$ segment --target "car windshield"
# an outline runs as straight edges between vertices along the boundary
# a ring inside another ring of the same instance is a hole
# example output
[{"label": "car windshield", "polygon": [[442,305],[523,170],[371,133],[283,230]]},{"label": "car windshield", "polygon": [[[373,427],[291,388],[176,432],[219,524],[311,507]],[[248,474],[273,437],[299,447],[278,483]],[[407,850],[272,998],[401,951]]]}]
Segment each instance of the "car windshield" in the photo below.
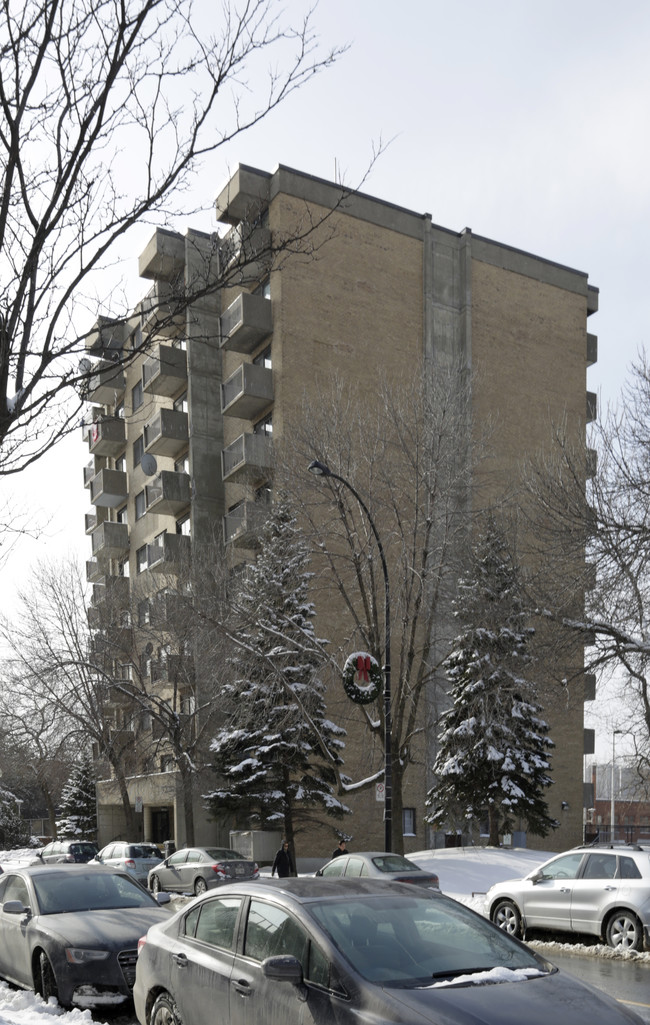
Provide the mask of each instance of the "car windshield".
[{"label": "car windshield", "polygon": [[402,988],[426,987],[498,968],[506,968],[530,976],[547,973],[553,967],[464,906],[450,900],[381,895],[376,897],[349,897],[344,901],[331,900],[309,904],[309,912],[326,931],[344,956],[363,977],[370,981]]},{"label": "car windshield", "polygon": [[228,849],[219,849],[211,848],[206,850],[206,854],[216,861],[241,860],[246,860],[242,854],[234,850]]},{"label": "car windshield", "polygon": [[73,874],[63,873],[49,873],[32,877],[40,911],[43,915],[99,909],[120,908],[139,908],[159,905],[147,892],[129,877],[96,871],[84,872],[80,870]]},{"label": "car windshield", "polygon": [[127,850],[127,857],[134,859],[149,859],[153,857],[160,859],[160,854],[156,849],[139,845],[132,845]]},{"label": "car windshield", "polygon": [[90,842],[77,842],[70,844],[69,849],[71,853],[78,854],[88,854],[92,856],[97,853],[97,849],[96,845]]},{"label": "car windshield", "polygon": [[403,856],[394,854],[390,854],[372,858],[373,865],[381,872],[395,872],[419,870],[419,866],[411,862]]}]

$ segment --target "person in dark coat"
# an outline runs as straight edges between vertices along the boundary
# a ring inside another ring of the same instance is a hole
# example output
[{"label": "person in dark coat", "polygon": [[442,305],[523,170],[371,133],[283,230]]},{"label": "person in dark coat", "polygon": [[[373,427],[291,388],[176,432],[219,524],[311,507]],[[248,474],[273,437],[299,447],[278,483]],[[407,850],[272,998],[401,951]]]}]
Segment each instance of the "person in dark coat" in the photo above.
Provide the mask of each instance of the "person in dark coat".
[{"label": "person in dark coat", "polygon": [[272,877],[276,872],[279,878],[296,876],[296,873],[292,855],[290,851],[288,841],[283,841],[281,848],[277,852],[272,867]]},{"label": "person in dark coat", "polygon": [[341,839],[338,844],[337,848],[333,852],[331,857],[333,858],[347,853],[346,842],[345,840]]}]

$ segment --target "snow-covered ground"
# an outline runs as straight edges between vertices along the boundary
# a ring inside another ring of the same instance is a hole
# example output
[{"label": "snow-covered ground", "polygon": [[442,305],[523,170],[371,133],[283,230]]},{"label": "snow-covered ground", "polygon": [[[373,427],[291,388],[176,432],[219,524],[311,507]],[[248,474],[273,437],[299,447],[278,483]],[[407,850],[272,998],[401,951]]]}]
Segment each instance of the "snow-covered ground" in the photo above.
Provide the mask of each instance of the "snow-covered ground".
[{"label": "snow-covered ground", "polygon": [[[482,911],[484,894],[493,883],[510,878],[521,877],[550,857],[550,853],[521,849],[471,848],[453,849],[421,852],[408,856],[424,868],[435,870],[439,877],[442,891],[478,911]],[[57,1018],[57,1025],[90,1025],[101,1020],[99,1014],[93,1019],[89,1010],[62,1011],[55,1002],[46,1004],[33,993],[14,990],[0,981],[0,1025],[47,1025],[47,1019]],[[532,946],[542,947],[552,961],[553,950],[567,949],[573,953],[580,952],[586,956],[617,957],[630,957],[650,964],[650,953],[638,954],[618,954],[608,948],[598,944],[587,946],[532,942]],[[6,869],[17,862],[28,863],[33,853],[26,852],[11,852],[11,857],[0,852],[0,866]]]}]

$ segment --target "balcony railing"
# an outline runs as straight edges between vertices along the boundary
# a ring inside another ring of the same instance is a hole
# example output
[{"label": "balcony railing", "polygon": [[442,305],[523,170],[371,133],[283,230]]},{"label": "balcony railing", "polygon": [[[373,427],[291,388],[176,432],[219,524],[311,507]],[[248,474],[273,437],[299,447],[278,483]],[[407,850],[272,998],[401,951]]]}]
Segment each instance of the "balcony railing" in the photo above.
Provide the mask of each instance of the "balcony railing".
[{"label": "balcony railing", "polygon": [[244,501],[224,516],[224,543],[255,550],[260,544],[260,529],[269,513],[269,507],[260,503]]},{"label": "balcony railing", "polygon": [[106,468],[99,471],[90,482],[90,495],[92,504],[98,506],[117,507],[123,504],[128,495],[127,484],[127,476],[125,472]]},{"label": "balcony railing", "polygon": [[97,472],[94,459],[85,466],[83,470],[84,482],[84,487],[89,487]]},{"label": "balcony railing", "polygon": [[245,433],[241,435],[230,445],[222,451],[222,477],[224,481],[245,480],[249,482],[266,479],[272,468],[273,451],[271,438],[262,434]]},{"label": "balcony railing", "polygon": [[112,319],[101,315],[86,338],[86,350],[94,355],[109,358],[121,352],[129,332],[130,326],[128,321]]},{"label": "balcony railing", "polygon": [[220,319],[221,346],[226,349],[251,354],[272,332],[273,328],[271,300],[243,291],[224,312]]},{"label": "balcony railing", "polygon": [[258,282],[269,273],[271,262],[271,233],[269,228],[259,224],[254,226],[243,220],[231,229],[221,240],[220,249],[223,267],[235,280],[245,283]]},{"label": "balcony railing", "polygon": [[122,367],[111,362],[104,362],[99,365],[98,371],[89,378],[87,391],[85,396],[89,402],[104,405],[114,405],[125,392],[125,373]]},{"label": "balcony railing", "polygon": [[88,443],[90,452],[94,455],[115,457],[124,449],[126,442],[126,428],[124,419],[120,417],[107,417],[96,421],[90,425]]},{"label": "balcony railing", "polygon": [[186,301],[177,288],[168,282],[160,280],[156,282],[147,294],[136,307],[140,317],[142,331],[147,334],[169,337],[177,337],[184,332],[186,325]]},{"label": "balcony railing", "polygon": [[153,480],[151,484],[145,485],[145,503],[147,512],[170,515],[177,515],[190,506],[191,499],[190,488],[190,478],[187,473],[168,471],[161,471]]},{"label": "balcony railing", "polygon": [[145,451],[149,453],[175,457],[181,453],[188,443],[188,418],[187,413],[170,409],[161,409],[154,419],[144,427],[144,443]]},{"label": "balcony railing", "polygon": [[143,390],[150,394],[164,396],[173,396],[187,383],[187,354],[185,350],[171,345],[159,344],[156,354],[149,357],[145,360],[142,370]]},{"label": "balcony railing", "polygon": [[129,529],[127,524],[108,521],[103,521],[92,534],[92,550],[93,556],[101,556],[106,559],[122,558],[129,550]]},{"label": "balcony railing", "polygon": [[179,567],[185,564],[189,564],[191,553],[191,539],[188,535],[174,534],[167,532],[158,537],[147,546],[147,561],[148,569],[155,572],[178,572]]},{"label": "balcony railing", "polygon": [[271,369],[260,365],[244,363],[222,385],[222,414],[250,420],[257,419],[273,401],[273,381]]},{"label": "balcony railing", "polygon": [[126,611],[129,607],[130,589],[130,582],[128,577],[112,575],[104,575],[103,582],[94,584],[93,589],[93,604],[96,608],[104,603],[109,604],[112,611],[118,614],[122,611]]}]

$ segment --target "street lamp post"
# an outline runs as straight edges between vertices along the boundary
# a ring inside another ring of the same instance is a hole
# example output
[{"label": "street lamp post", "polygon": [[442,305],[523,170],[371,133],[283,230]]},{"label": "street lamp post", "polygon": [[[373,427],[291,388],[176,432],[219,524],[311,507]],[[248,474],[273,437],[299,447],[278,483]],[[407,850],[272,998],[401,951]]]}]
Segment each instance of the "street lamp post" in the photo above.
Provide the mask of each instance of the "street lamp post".
[{"label": "street lamp post", "polygon": [[317,476],[329,477],[340,482],[352,493],[366,515],[376,541],[380,557],[385,587],[385,646],[383,699],[384,705],[384,807],[385,842],[385,851],[392,852],[392,730],[391,705],[390,633],[390,593],[388,571],[383,547],[374,521],[366,505],[354,487],[348,480],[334,472],[324,463],[315,460],[310,463],[308,470]]},{"label": "street lamp post", "polygon": [[614,730],[612,734],[612,754],[611,777],[611,792],[610,815],[610,840],[614,842],[615,836],[615,737],[623,731],[619,730]]}]

